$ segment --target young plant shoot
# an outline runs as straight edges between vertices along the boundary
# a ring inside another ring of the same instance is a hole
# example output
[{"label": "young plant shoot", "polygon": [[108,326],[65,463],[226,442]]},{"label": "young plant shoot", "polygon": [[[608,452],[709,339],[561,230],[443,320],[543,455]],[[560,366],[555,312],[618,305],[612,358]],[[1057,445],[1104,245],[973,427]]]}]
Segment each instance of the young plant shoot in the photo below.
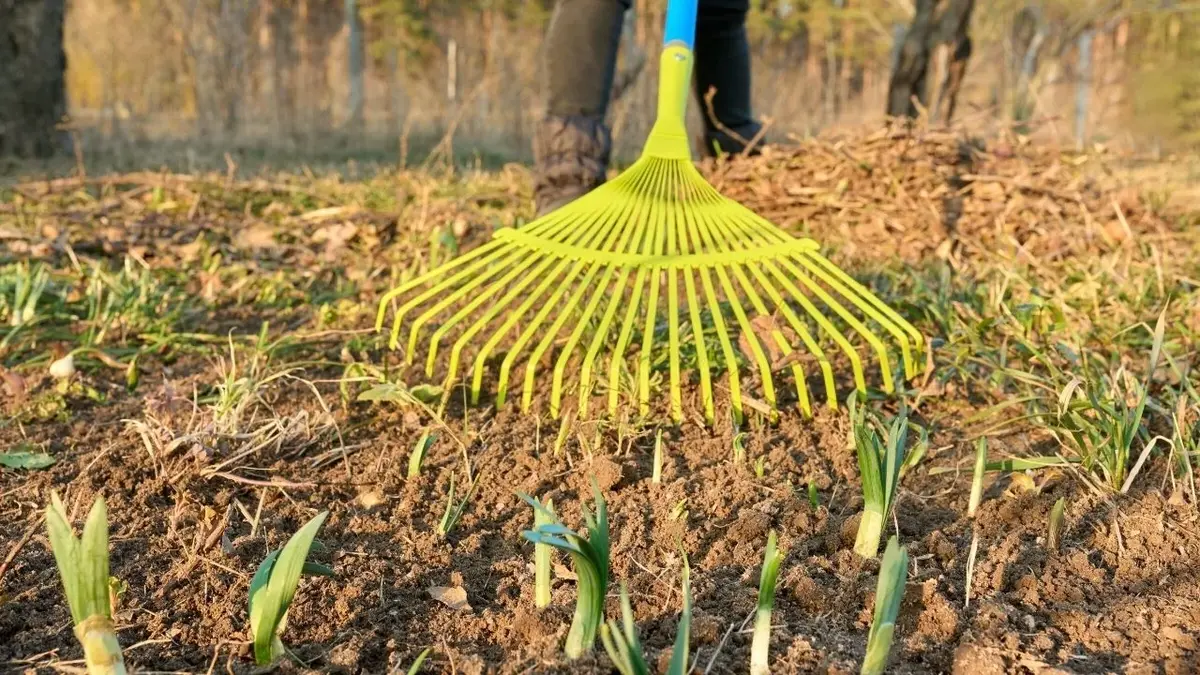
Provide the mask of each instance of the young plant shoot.
[{"label": "young plant shoot", "polygon": [[278,635],[286,628],[287,612],[294,597],[302,573],[321,576],[333,576],[331,568],[307,560],[310,551],[313,547],[316,534],[329,512],[321,512],[294,534],[281,550],[271,552],[260,565],[250,583],[249,596],[250,626],[256,663],[261,666],[272,664],[285,654],[286,650]]},{"label": "young plant shoot", "polygon": [[46,521],[49,538],[73,621],[75,633],[83,648],[87,672],[91,675],[124,675],[126,671],[111,615],[106,507],[102,498],[98,496],[90,511],[80,538],[76,538],[69,523],[66,511],[57,494],[52,492],[51,503],[47,508]]},{"label": "young plant shoot", "polygon": [[650,675],[651,671],[646,663],[633,618],[631,605],[625,584],[621,582],[620,599],[622,619],[621,625],[610,619],[600,627],[601,640],[616,669],[623,675]]},{"label": "young plant shoot", "polygon": [[407,477],[411,479],[417,477],[420,473],[425,458],[429,450],[436,440],[436,435],[429,431],[425,431],[418,440],[411,453],[409,459]]},{"label": "young plant shoot", "polygon": [[690,628],[693,602],[690,579],[690,567],[685,551],[684,553],[681,585],[683,606],[671,659],[668,666],[667,675],[686,675],[689,671],[688,660],[690,645]]},{"label": "young plant shoot", "polygon": [[771,618],[779,569],[786,552],[777,549],[776,533],[772,530],[769,535],[761,573],[757,607],[752,640],[750,668],[750,675],[768,675],[770,671],[768,658],[770,638]]},{"label": "young plant shoot", "polygon": [[885,524],[894,504],[900,469],[903,462],[908,429],[907,415],[902,412],[893,419],[885,442],[881,440],[866,418],[865,410],[858,405],[857,394],[851,394],[848,403],[862,482],[864,508],[856,538],[855,551],[864,558],[872,558],[876,556]]},{"label": "young plant shoot", "polygon": [[660,484],[663,458],[662,429],[656,430],[655,444],[653,457],[652,484]]},{"label": "young plant shoot", "polygon": [[1057,551],[1060,545],[1061,535],[1065,518],[1066,499],[1064,497],[1057,500],[1050,511],[1047,541],[1047,547],[1052,551]]},{"label": "young plant shoot", "polygon": [[[620,595],[622,618],[621,626],[611,619],[600,626],[601,640],[615,667],[622,675],[648,675],[652,672],[647,663],[639,640],[626,587],[622,582]],[[686,675],[688,668],[687,664],[690,640],[690,626],[692,606],[690,587],[690,569],[685,555],[682,577],[683,607],[671,660],[666,675]]]},{"label": "young plant shoot", "polygon": [[986,437],[980,437],[977,443],[976,452],[976,459],[973,472],[972,487],[970,495],[968,510],[968,517],[973,519],[975,515],[982,498],[983,486],[983,479],[987,464],[987,441]]},{"label": "young plant shoot", "polygon": [[[522,534],[535,544],[545,544],[570,554],[578,581],[578,593],[574,617],[567,637],[565,651],[569,659],[576,659],[589,651],[594,644],[597,632],[603,622],[604,604],[609,574],[609,536],[607,506],[594,480],[593,491],[595,502],[595,514],[584,505],[583,513],[588,532],[586,539],[563,525],[553,513],[546,511],[550,521]],[[537,510],[546,510],[537,501],[526,495],[520,496]]]},{"label": "young plant shoot", "polygon": [[[539,608],[548,607],[551,601],[551,586],[553,547],[543,543],[535,543],[535,605]],[[534,529],[556,522],[551,499],[547,499],[543,508],[534,507]]]},{"label": "young plant shoot", "polygon": [[896,619],[904,593],[908,569],[908,558],[906,550],[899,545],[897,537],[892,536],[889,540],[880,566],[872,625],[868,634],[867,652],[861,670],[861,675],[882,675],[885,670],[893,637]]}]

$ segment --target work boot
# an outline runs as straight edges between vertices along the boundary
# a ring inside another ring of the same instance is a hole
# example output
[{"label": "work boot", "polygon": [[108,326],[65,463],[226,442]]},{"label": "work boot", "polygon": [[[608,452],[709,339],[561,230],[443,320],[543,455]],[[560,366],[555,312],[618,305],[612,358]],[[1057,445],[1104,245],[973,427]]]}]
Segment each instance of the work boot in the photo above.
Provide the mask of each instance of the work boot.
[{"label": "work boot", "polygon": [[605,182],[612,144],[610,131],[600,117],[576,115],[566,117],[548,116],[541,122],[534,139],[535,171],[534,193],[537,216],[542,216],[582,196]]},{"label": "work boot", "polygon": [[604,182],[611,153],[611,134],[604,122],[612,89],[624,15],[631,0],[557,0],[550,20],[544,45],[542,71],[546,83],[547,115],[534,135],[535,177],[535,204],[539,217],[585,194]]}]

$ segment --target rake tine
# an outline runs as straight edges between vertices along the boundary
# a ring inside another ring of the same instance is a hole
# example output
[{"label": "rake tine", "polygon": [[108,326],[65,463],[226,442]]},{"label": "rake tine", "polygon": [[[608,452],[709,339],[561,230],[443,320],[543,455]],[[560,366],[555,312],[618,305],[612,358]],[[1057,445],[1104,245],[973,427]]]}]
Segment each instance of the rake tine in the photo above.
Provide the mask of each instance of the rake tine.
[{"label": "rake tine", "polygon": [[[679,270],[672,266],[666,268],[668,283],[667,295],[668,307],[668,349],[670,384],[670,403],[672,417],[677,423],[683,419],[682,393],[680,366],[679,309]],[[669,200],[668,204],[666,230],[667,244],[666,253],[675,258],[679,253],[679,244],[678,237],[682,219],[680,214],[682,208],[674,192],[668,195]]]},{"label": "rake tine", "polygon": [[[522,331],[502,363],[497,392],[497,406],[502,405],[507,397],[507,383],[511,366],[522,350],[558,304],[557,298],[546,302],[530,324]],[[473,368],[472,396],[473,402],[477,402],[482,383],[485,359],[515,323],[541,295],[540,291],[529,298],[516,315],[503,325],[492,337],[477,356]],[[599,269],[599,263],[578,260],[572,269],[552,294],[560,299],[578,276],[584,265],[588,265],[588,271],[578,288],[585,289]],[[560,309],[559,317],[546,333],[547,339],[553,339],[574,306],[572,301],[565,309]],[[604,222],[610,225],[619,221],[624,214],[624,206],[609,207],[608,217]],[[608,234],[606,247],[624,231],[632,229],[626,224]],[[580,236],[590,235],[589,244],[595,243],[605,229],[600,227]],[[540,357],[540,351],[531,357],[530,362],[535,363]]]},{"label": "rake tine", "polygon": [[[776,399],[770,365],[756,334],[751,325],[723,266],[716,266],[716,273],[726,296],[729,300],[743,334],[750,346],[753,358],[756,362],[762,382],[765,398],[772,409],[776,408]],[[707,209],[698,207],[697,211],[700,215],[701,223],[700,232],[707,245],[723,252],[727,250],[713,230],[717,227],[706,216]]]},{"label": "rake tine", "polygon": [[[531,265],[537,264],[532,273],[525,273],[521,285],[527,285],[534,280],[534,275],[539,273],[554,261],[550,257],[539,262],[536,255],[525,255],[501,278],[479,293],[435,332],[430,344],[430,353],[426,363],[432,365],[436,356],[437,340],[455,325],[470,315],[529,269]],[[408,346],[408,359],[411,364],[419,334],[421,328],[443,310],[456,303],[486,280],[505,268],[499,267],[462,287],[413,320],[409,333]]]},{"label": "rake tine", "polygon": [[579,395],[579,417],[586,416],[590,398],[591,373],[597,355],[608,333],[617,309],[623,297],[623,290],[627,285],[630,271],[629,267],[621,267],[618,275],[611,298],[582,363],[580,372]]},{"label": "rake tine", "polygon": [[[859,390],[866,391],[865,379],[860,356],[848,340],[812,303],[808,298],[772,261],[765,265],[780,284],[818,325],[830,338],[834,340],[850,360],[856,385]],[[831,401],[831,406],[837,408],[836,395]]]},{"label": "rake tine", "polygon": [[[532,291],[525,295],[525,299],[494,332],[481,351],[477,354],[472,367],[475,375],[472,390],[472,402],[477,403],[483,361],[491,350],[541,297],[555,282],[568,264],[568,260],[560,259],[555,267]],[[493,306],[466,331],[457,340],[452,351],[452,364],[451,375],[455,374],[459,355],[474,336],[485,328],[508,304],[521,295],[524,290],[537,277],[535,273],[510,290],[509,294]],[[570,272],[564,278],[564,283],[569,280]],[[547,263],[553,261],[553,258],[547,258]],[[575,270],[580,266],[577,262]]]},{"label": "rake tine", "polygon": [[[748,278],[740,266],[734,266],[733,270],[741,286],[754,307],[757,314],[771,319],[773,327],[771,333],[776,344],[786,357],[795,352],[781,332],[774,324],[773,317],[754,288],[753,284]],[[812,413],[807,384],[803,373],[798,364],[793,364],[791,368],[801,411],[808,418]],[[768,294],[778,301],[778,292],[765,281],[757,263],[747,263],[746,266],[755,276]],[[737,242],[739,239],[730,235],[726,228],[714,220],[715,227],[723,233],[724,239]],[[751,244],[738,243],[734,246],[748,248]],[[751,242],[758,245],[757,237]]]},{"label": "rake tine", "polygon": [[[824,257],[814,252],[808,252],[806,256],[843,284],[852,289],[878,311],[890,319],[895,326],[899,326],[910,339],[914,351],[922,348],[924,344],[924,337],[912,324],[903,318],[895,311],[859,282],[845,272],[834,265]],[[915,363],[911,354],[905,348],[904,352],[906,376],[913,377],[917,375]]]},{"label": "rake tine", "polygon": [[[649,373],[652,360],[652,350],[655,336],[656,320],[659,309],[659,300],[662,269],[652,266],[649,277],[650,287],[647,302],[638,369],[638,396],[639,414],[644,416],[649,414]],[[653,199],[649,217],[650,231],[653,237],[653,243],[648,253],[661,256],[663,252],[665,233],[664,221],[665,217],[663,205],[668,189],[669,167],[665,169],[659,168],[653,188]],[[650,243],[649,237],[646,243]]]},{"label": "rake tine", "polygon": [[[715,421],[715,404],[711,378],[711,371],[700,313],[701,301],[696,291],[695,278],[697,271],[695,267],[689,266],[684,269],[684,279],[692,326],[693,336],[697,352],[697,362],[701,383],[701,394],[706,423],[711,424]],[[691,254],[693,248],[698,251],[702,249],[693,213],[685,212],[684,217],[687,235],[679,237],[683,247],[683,255]]]},{"label": "rake tine", "polygon": [[445,264],[416,277],[387,292],[380,300],[375,322],[375,331],[382,331],[387,308],[394,299],[422,285],[435,278],[461,266],[497,248],[502,242],[493,240],[457,258],[453,259]]},{"label": "rake tine", "polygon": [[[880,362],[883,379],[884,392],[892,393],[894,389],[892,378],[891,360],[886,348],[881,339],[839,302],[818,284],[802,272],[788,258],[784,258],[779,261],[786,268],[811,292],[829,307],[867,341],[874,350]],[[865,386],[860,389],[865,392]]]}]

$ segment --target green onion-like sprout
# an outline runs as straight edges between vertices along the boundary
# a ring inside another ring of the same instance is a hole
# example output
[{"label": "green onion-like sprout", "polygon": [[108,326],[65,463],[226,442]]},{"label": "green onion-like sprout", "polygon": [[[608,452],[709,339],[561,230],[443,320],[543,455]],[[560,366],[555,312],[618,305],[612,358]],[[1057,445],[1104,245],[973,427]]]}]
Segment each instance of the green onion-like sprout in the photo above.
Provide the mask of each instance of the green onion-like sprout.
[{"label": "green onion-like sprout", "polygon": [[[535,605],[539,608],[548,607],[551,601],[551,582],[553,547],[542,543],[535,543]],[[534,507],[534,529],[556,522],[551,499],[547,499],[543,508]]]},{"label": "green onion-like sprout", "polygon": [[769,651],[771,619],[774,603],[776,584],[781,563],[787,552],[778,549],[775,531],[770,531],[761,572],[757,607],[752,640],[750,668],[750,675],[766,675],[770,672],[768,655]]},{"label": "green onion-like sprout", "polygon": [[883,556],[879,573],[872,625],[868,634],[867,652],[861,670],[861,675],[882,675],[886,667],[895,628],[895,623],[903,596],[907,579],[908,559],[906,550],[900,546],[896,537],[892,536],[889,540]]},{"label": "green onion-like sprout", "polygon": [[853,435],[862,481],[864,508],[855,543],[855,551],[864,558],[873,558],[877,553],[885,522],[893,506],[899,479],[899,472],[903,461],[908,429],[907,415],[902,413],[893,419],[885,443],[867,421],[865,411],[856,403],[857,394],[852,394],[848,401],[853,430]]},{"label": "green onion-like sprout", "polygon": [[62,502],[56,493],[52,493],[51,504],[47,507],[46,521],[49,538],[73,621],[75,633],[83,648],[85,664],[90,675],[124,675],[126,670],[111,615],[109,577],[107,512],[103,499],[98,497],[91,508],[80,538],[75,537]]},{"label": "green onion-like sprout", "polygon": [[[583,506],[583,513],[588,532],[586,539],[563,525],[553,513],[547,513],[552,521],[522,534],[535,544],[544,544],[569,553],[578,579],[578,593],[575,613],[564,649],[569,659],[576,659],[591,650],[603,619],[605,595],[607,591],[609,572],[609,537],[607,505],[593,479],[593,492],[595,500],[595,514]],[[545,510],[537,501],[526,495],[520,497],[536,509]]]},{"label": "green onion-like sprout", "polygon": [[333,572],[329,567],[308,561],[309,552],[314,547],[316,534],[329,512],[320,512],[291,537],[282,549],[269,553],[257,570],[250,583],[249,596],[249,613],[255,660],[260,665],[270,665],[287,652],[279,637],[286,626],[287,612],[294,597],[302,573],[320,576],[332,576]]},{"label": "green onion-like sprout", "polygon": [[[623,675],[648,675],[651,671],[646,662],[638,636],[626,587],[622,582],[620,594],[622,621],[620,625],[611,619],[600,626],[601,640],[615,667]],[[682,579],[683,606],[671,660],[666,675],[686,675],[688,668],[687,662],[689,653],[692,600],[690,586],[690,568],[685,554]]]},{"label": "green onion-like sprout", "polygon": [[600,627],[601,640],[615,667],[623,675],[650,675],[650,670],[645,660],[633,618],[632,610],[626,587],[622,582],[620,592],[620,599],[622,618],[621,626],[611,619]]}]

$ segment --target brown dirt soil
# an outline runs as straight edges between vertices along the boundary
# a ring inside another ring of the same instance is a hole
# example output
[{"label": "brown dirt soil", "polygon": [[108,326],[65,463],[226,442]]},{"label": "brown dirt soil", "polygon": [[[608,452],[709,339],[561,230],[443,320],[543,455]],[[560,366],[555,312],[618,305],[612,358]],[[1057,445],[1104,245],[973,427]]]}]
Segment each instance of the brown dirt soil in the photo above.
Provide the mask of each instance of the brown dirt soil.
[{"label": "brown dirt soil", "polygon": [[[170,364],[150,363],[137,394],[125,394],[120,372],[89,375],[91,384],[110,393],[107,405],[72,401],[69,422],[41,421],[0,429],[0,447],[24,438],[59,458],[55,466],[39,473],[0,472],[0,556],[16,553],[0,580],[0,665],[13,671],[50,672],[80,655],[40,520],[51,489],[65,493],[78,518],[100,492],[110,512],[112,575],[128,583],[115,616],[128,662],[142,671],[254,672],[247,644],[246,589],[259,560],[319,510],[331,511],[320,535],[337,578],[303,580],[283,638],[305,666],[285,665],[281,670],[341,673],[403,672],[424,647],[433,646],[428,672],[483,673],[609,672],[604,650],[571,664],[561,654],[575,596],[572,580],[556,578],[551,608],[533,607],[532,545],[520,537],[532,514],[515,492],[551,498],[569,526],[581,526],[580,505],[594,476],[608,501],[613,533],[610,614],[616,609],[615,582],[626,582],[650,664],[665,665],[678,621],[681,546],[691,563],[695,609],[691,644],[698,673],[745,673],[762,552],[772,528],[788,553],[780,575],[771,648],[774,673],[856,673],[862,660],[879,563],[860,559],[852,550],[861,498],[845,413],[821,409],[811,421],[788,411],[776,426],[757,421],[746,431],[749,462],[765,457],[765,476],[730,461],[732,428],[704,429],[691,422],[663,430],[666,454],[661,485],[650,482],[654,436],[623,422],[577,421],[558,455],[552,452],[559,424],[506,409],[451,409],[442,428],[425,415],[381,405],[354,404],[332,410],[341,434],[325,433],[313,444],[269,447],[220,476],[208,471],[232,450],[204,435],[152,455],[123,419],[158,419],[179,438],[192,412],[189,391],[214,380],[211,361],[186,356]],[[965,466],[971,449],[956,421],[972,403],[949,395],[927,399],[920,415],[941,420],[924,463],[903,478],[896,522],[912,563],[892,657],[893,673],[1200,673],[1200,516],[1194,506],[1158,490],[1163,473],[1148,469],[1128,496],[1099,499],[1069,475],[1052,477],[1032,491],[1006,479],[990,480],[977,522],[965,518],[970,471],[930,474],[928,466]],[[911,218],[891,220],[885,198],[869,219],[856,222],[853,196],[881,175],[944,222],[945,157],[958,157],[957,141],[933,138],[921,159],[934,167],[912,168],[904,142],[879,137],[845,148],[827,140],[740,166],[714,167],[716,183],[785,224],[819,230],[847,256],[861,253],[866,242],[914,260],[940,256],[964,260],[993,233],[1039,254],[1076,255],[1076,239],[1033,215],[1098,200],[1096,240],[1115,247],[1132,231],[1151,232],[1163,225],[1136,203],[1118,219],[1114,193],[1092,193],[1084,182],[1060,187],[1029,149],[1019,174],[994,157],[971,171],[1004,178],[979,182],[958,205],[957,238],[943,229],[916,231]],[[140,230],[118,225],[110,240],[126,251],[153,226],[172,241],[153,254],[169,261],[189,258],[190,225],[143,217]],[[452,473],[461,484],[464,451],[481,477],[478,491],[449,537],[435,534]],[[283,379],[264,394],[277,417],[319,411],[307,383]],[[438,434],[421,476],[405,479],[410,449],[426,428]],[[1056,552],[1045,546],[1047,514],[1060,496],[1068,499],[1065,533]],[[234,307],[207,317],[214,332],[258,323]],[[829,152],[841,158],[819,175],[799,173],[803,152]],[[469,608],[451,609],[430,597],[434,585],[465,588]],[[392,222],[364,217],[358,234],[377,245]],[[973,534],[980,540],[968,606],[965,586],[967,560]],[[315,265],[321,249],[298,247],[296,255]],[[317,368],[305,377],[337,378],[340,368]],[[331,344],[319,357],[337,364],[341,344]],[[459,203],[461,217],[481,222],[475,206]],[[1012,228],[995,227],[997,211],[1014,215]],[[804,489],[814,483],[821,506],[811,509]],[[320,388],[335,407],[336,384]],[[29,391],[51,385],[31,377]],[[923,175],[929,191],[911,187]]]}]

